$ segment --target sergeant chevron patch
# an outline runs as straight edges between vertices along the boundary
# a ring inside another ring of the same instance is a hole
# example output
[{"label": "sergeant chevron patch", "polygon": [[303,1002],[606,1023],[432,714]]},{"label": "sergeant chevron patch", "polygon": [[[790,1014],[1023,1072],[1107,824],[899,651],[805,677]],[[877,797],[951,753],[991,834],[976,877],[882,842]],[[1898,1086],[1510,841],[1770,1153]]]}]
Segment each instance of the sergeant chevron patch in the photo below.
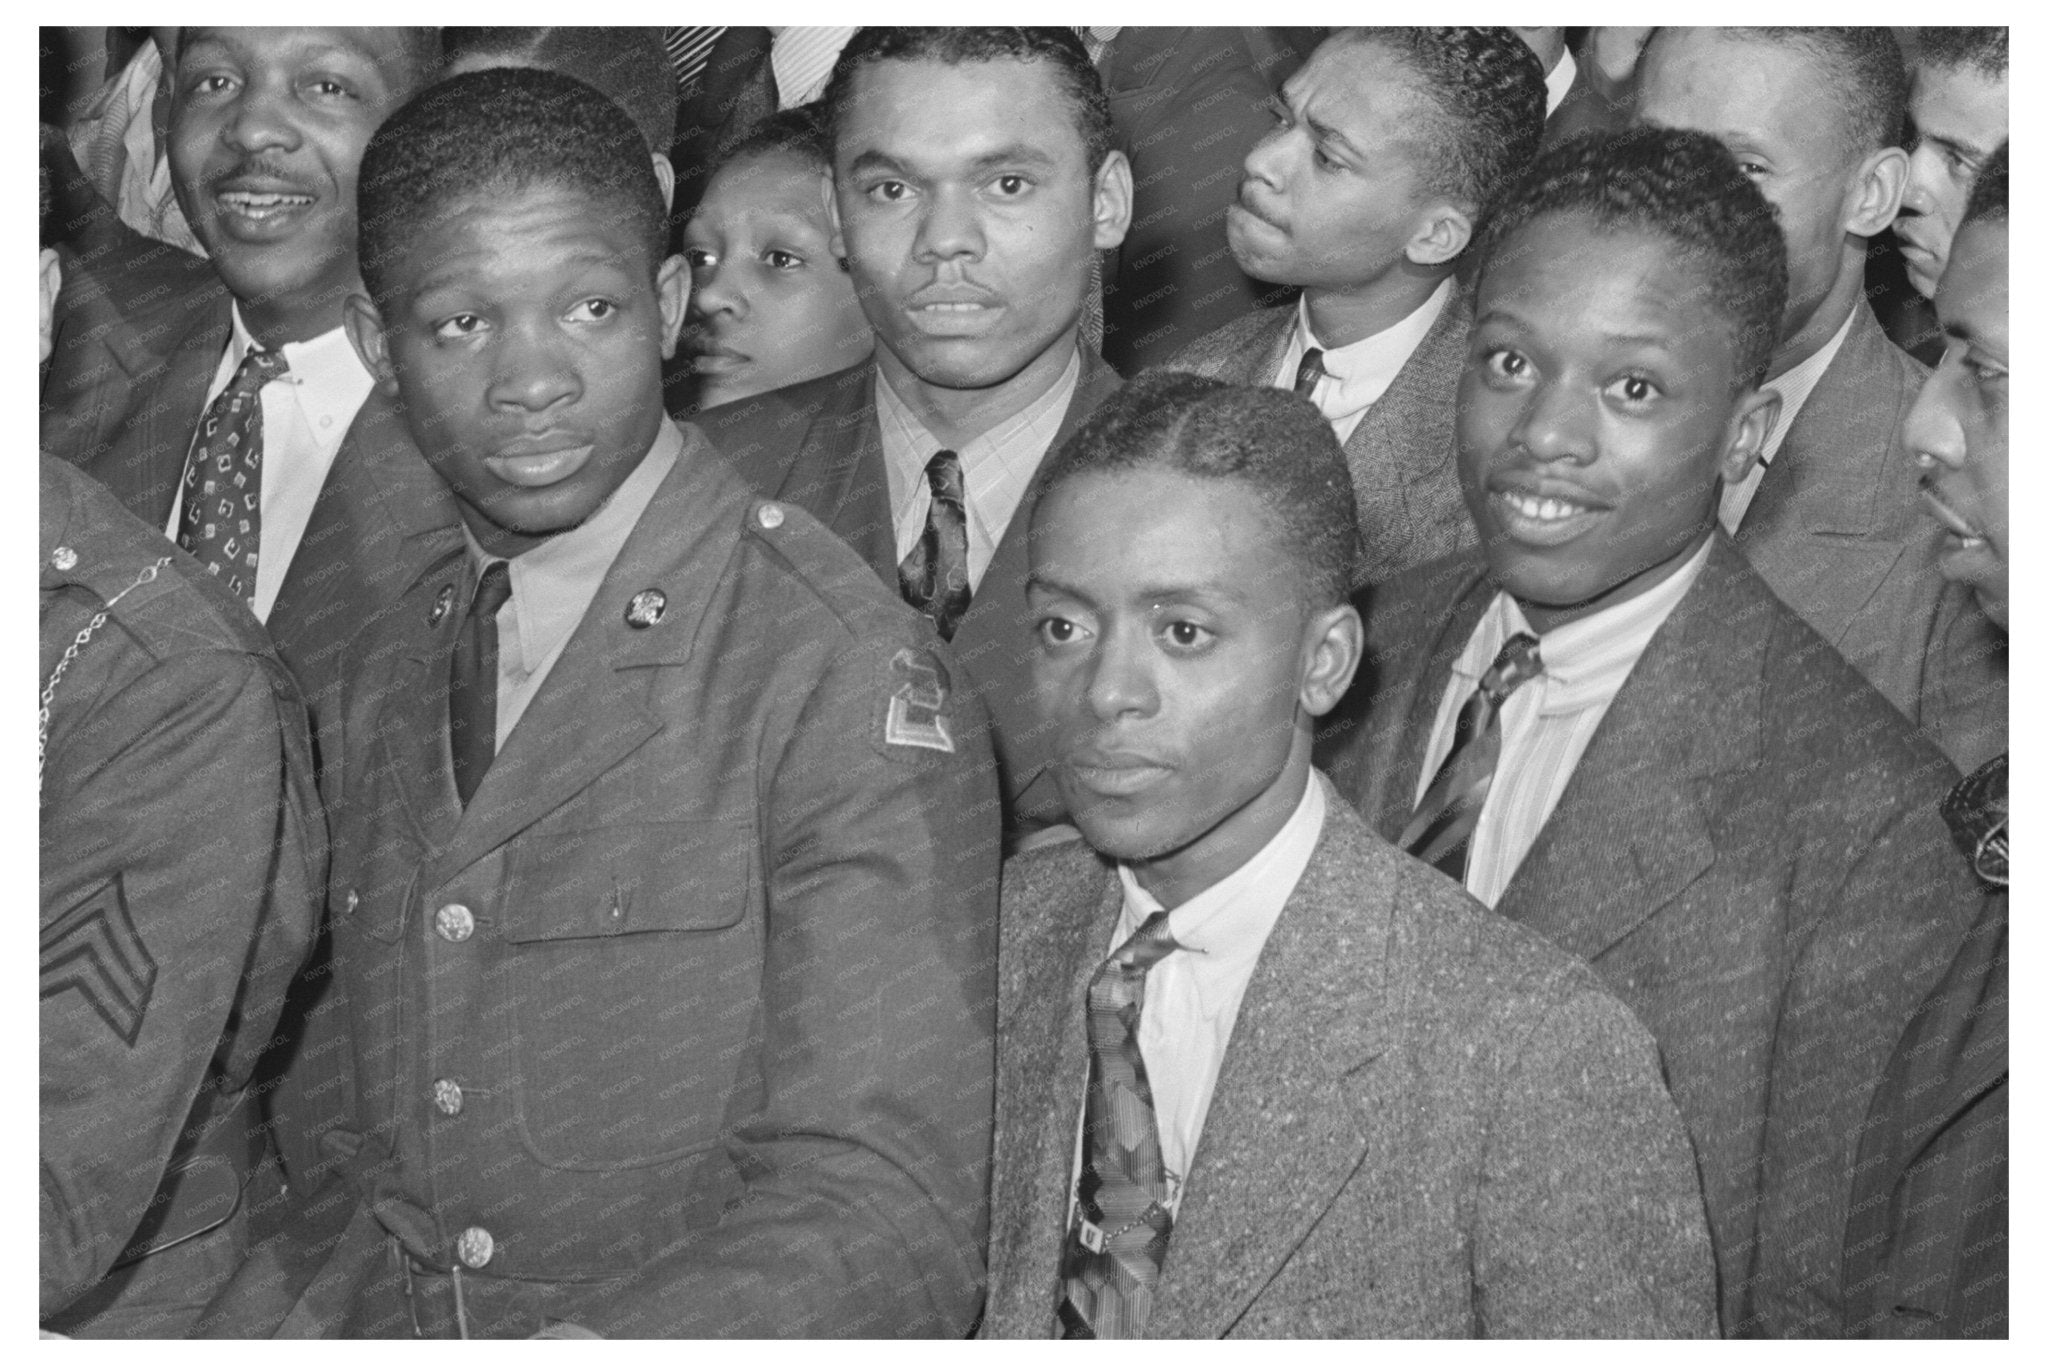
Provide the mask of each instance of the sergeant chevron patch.
[{"label": "sergeant chevron patch", "polygon": [[887,745],[921,748],[950,754],[956,752],[945,711],[950,691],[950,680],[944,665],[934,655],[906,648],[897,650],[890,662],[892,688],[885,720],[884,738]]},{"label": "sergeant chevron patch", "polygon": [[42,930],[40,945],[40,996],[45,1000],[76,989],[123,1042],[132,1048],[137,1040],[158,970],[127,909],[119,875]]}]

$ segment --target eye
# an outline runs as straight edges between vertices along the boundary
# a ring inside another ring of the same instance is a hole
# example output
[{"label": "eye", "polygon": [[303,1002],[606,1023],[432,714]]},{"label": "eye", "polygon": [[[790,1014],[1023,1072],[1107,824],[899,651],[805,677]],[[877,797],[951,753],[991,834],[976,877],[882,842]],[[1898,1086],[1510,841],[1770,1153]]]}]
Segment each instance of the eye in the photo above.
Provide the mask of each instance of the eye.
[{"label": "eye", "polygon": [[571,308],[566,316],[572,321],[602,321],[614,315],[618,310],[617,305],[608,299],[597,297],[582,301]]},{"label": "eye", "polygon": [[1341,163],[1328,155],[1320,143],[1315,148],[1313,160],[1317,166],[1325,170],[1335,170],[1341,168]]},{"label": "eye", "polygon": [[1642,406],[1662,396],[1662,391],[1655,382],[1645,376],[1632,374],[1620,377],[1609,385],[1609,391],[1626,406]]},{"label": "eye", "polygon": [[236,83],[233,77],[222,74],[202,74],[190,82],[188,89],[193,95],[217,95],[226,93],[232,89]]},{"label": "eye", "polygon": [[891,203],[898,202],[909,194],[909,186],[900,180],[881,180],[869,186],[866,192],[869,198],[878,202]]},{"label": "eye", "polygon": [[1013,198],[1022,195],[1031,187],[1031,182],[1024,176],[1013,174],[1006,174],[996,178],[993,184],[999,196]]},{"label": "eye", "polygon": [[1177,618],[1168,620],[1163,627],[1162,633],[1169,647],[1184,652],[1202,649],[1215,639],[1215,633],[1208,628],[1192,621]]},{"label": "eye", "polygon": [[1041,617],[1036,624],[1036,631],[1041,642],[1047,647],[1056,648],[1072,644],[1081,638],[1084,633],[1082,627],[1072,620],[1055,614],[1048,614]]},{"label": "eye", "polygon": [[716,253],[702,248],[686,247],[683,253],[687,263],[693,272],[709,269],[716,265],[718,259]]},{"label": "eye", "polygon": [[1980,385],[2004,381],[2009,373],[2004,366],[1996,362],[1983,358],[1973,351],[1964,355],[1962,363],[1964,367]]},{"label": "eye", "polygon": [[350,87],[341,82],[329,77],[317,77],[308,83],[309,92],[324,99],[354,98],[354,92]]},{"label": "eye", "polygon": [[1487,348],[1482,360],[1483,368],[1490,379],[1505,381],[1516,381],[1525,377],[1530,367],[1527,357],[1509,348],[1501,347]]},{"label": "eye", "polygon": [[441,340],[462,340],[478,336],[488,326],[478,315],[463,313],[444,319],[433,327],[434,336]]},{"label": "eye", "polygon": [[775,271],[793,271],[801,268],[806,264],[803,258],[786,250],[771,248],[762,253],[762,261]]},{"label": "eye", "polygon": [[1769,174],[1769,168],[1761,163],[1751,159],[1743,158],[1738,158],[1738,168],[1742,174],[1752,179],[1757,179]]}]

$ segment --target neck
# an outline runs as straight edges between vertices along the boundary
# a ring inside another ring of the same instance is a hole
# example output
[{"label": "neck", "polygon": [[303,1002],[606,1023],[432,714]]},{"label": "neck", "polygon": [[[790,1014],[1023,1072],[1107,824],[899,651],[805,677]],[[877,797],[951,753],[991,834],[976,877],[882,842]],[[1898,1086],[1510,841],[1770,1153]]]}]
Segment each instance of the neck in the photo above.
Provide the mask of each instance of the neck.
[{"label": "neck", "polygon": [[243,323],[255,340],[269,351],[288,343],[304,342],[329,332],[343,325],[343,301],[352,293],[365,293],[366,289],[358,276],[348,286],[338,289],[324,288],[312,299],[281,296],[256,302],[237,298],[237,306]]},{"label": "neck", "polygon": [[1013,376],[985,388],[954,388],[923,381],[885,345],[876,345],[876,359],[892,388],[936,440],[954,450],[1019,413],[1050,391],[1074,355],[1079,325],[1075,325]]},{"label": "neck", "polygon": [[1863,294],[1864,251],[1859,243],[1831,288],[1810,315],[1781,342],[1770,363],[1767,380],[1775,380],[1817,353],[1849,318]]},{"label": "neck", "polygon": [[1305,291],[1307,314],[1318,341],[1327,348],[1339,348],[1367,339],[1401,322],[1425,303],[1448,273],[1447,269],[1418,267],[1404,259],[1398,266],[1368,284],[1346,289],[1313,287]]},{"label": "neck", "polygon": [[1168,911],[1190,900],[1237,871],[1276,837],[1300,804],[1312,774],[1310,733],[1305,722],[1297,724],[1291,751],[1273,782],[1190,844],[1161,857],[1129,864],[1135,881]]}]

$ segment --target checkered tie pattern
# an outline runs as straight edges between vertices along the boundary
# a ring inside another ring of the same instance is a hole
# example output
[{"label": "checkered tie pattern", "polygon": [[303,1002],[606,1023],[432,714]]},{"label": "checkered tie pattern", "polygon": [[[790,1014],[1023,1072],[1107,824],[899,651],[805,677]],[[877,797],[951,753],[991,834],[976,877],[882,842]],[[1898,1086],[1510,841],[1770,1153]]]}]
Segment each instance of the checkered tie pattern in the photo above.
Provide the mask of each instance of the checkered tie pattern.
[{"label": "checkered tie pattern", "polygon": [[258,393],[265,384],[288,373],[288,364],[280,352],[250,348],[226,386],[202,414],[184,475],[177,544],[222,581],[230,591],[247,602],[254,599],[259,548],[262,457],[262,413]]},{"label": "checkered tie pattern", "polygon": [[949,641],[971,602],[964,483],[964,475],[958,453],[941,449],[930,458],[925,471],[932,490],[925,531],[899,565],[899,587],[905,602],[932,619],[941,637]]},{"label": "checkered tie pattern", "polygon": [[1060,1273],[1066,1290],[1057,1314],[1064,1338],[1136,1339],[1142,1337],[1166,1251],[1173,1220],[1151,1089],[1137,1039],[1148,969],[1179,947],[1169,933],[1167,911],[1151,914],[1127,942],[1110,955],[1089,984],[1086,1020],[1090,1065],[1086,1097],[1081,1175],[1077,1184],[1076,1223],[1067,1236]]},{"label": "checkered tie pattern", "polygon": [[1504,644],[1494,661],[1460,711],[1451,748],[1397,843],[1406,851],[1462,883],[1470,841],[1497,768],[1501,743],[1499,710],[1511,694],[1525,682],[1544,673],[1537,637],[1519,631]]}]

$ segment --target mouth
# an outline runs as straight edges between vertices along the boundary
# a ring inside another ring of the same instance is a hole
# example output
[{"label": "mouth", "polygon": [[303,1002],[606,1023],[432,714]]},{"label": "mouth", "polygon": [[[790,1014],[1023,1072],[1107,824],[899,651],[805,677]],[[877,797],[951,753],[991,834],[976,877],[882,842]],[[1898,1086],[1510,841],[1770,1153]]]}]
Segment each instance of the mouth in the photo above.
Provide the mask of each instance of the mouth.
[{"label": "mouth", "polygon": [[215,188],[212,196],[219,222],[232,235],[262,240],[294,224],[317,203],[316,197],[293,188],[272,183],[245,183],[230,182]]},{"label": "mouth", "polygon": [[955,335],[980,332],[991,324],[1004,307],[999,298],[982,292],[953,289],[927,289],[911,296],[905,310],[910,320],[924,333],[940,335]]},{"label": "mouth", "polygon": [[1240,221],[1246,218],[1276,233],[1284,231],[1271,212],[1260,209],[1247,192],[1250,182],[1241,182],[1228,214],[1230,219]]},{"label": "mouth", "polygon": [[1487,499],[1502,532],[1510,538],[1523,543],[1540,546],[1554,546],[1573,540],[1611,513],[1612,509],[1575,491],[1555,489],[1540,491],[1495,486],[1489,489]]},{"label": "mouth", "polygon": [[1145,755],[1126,752],[1084,750],[1068,756],[1064,766],[1078,784],[1092,794],[1103,797],[1129,797],[1144,791],[1171,776],[1171,767]]},{"label": "mouth", "polygon": [[503,482],[522,488],[544,488],[565,481],[579,472],[594,454],[594,444],[566,444],[559,440],[525,449],[516,446],[485,457],[483,462],[492,475]]},{"label": "mouth", "polygon": [[692,342],[690,348],[693,354],[692,365],[693,371],[698,374],[727,374],[751,364],[754,357],[701,339]]},{"label": "mouth", "polygon": [[1924,507],[1949,534],[1956,549],[1971,549],[1983,547],[1986,543],[1983,533],[1946,502],[1937,491],[1931,479],[1923,476],[1920,486]]}]

